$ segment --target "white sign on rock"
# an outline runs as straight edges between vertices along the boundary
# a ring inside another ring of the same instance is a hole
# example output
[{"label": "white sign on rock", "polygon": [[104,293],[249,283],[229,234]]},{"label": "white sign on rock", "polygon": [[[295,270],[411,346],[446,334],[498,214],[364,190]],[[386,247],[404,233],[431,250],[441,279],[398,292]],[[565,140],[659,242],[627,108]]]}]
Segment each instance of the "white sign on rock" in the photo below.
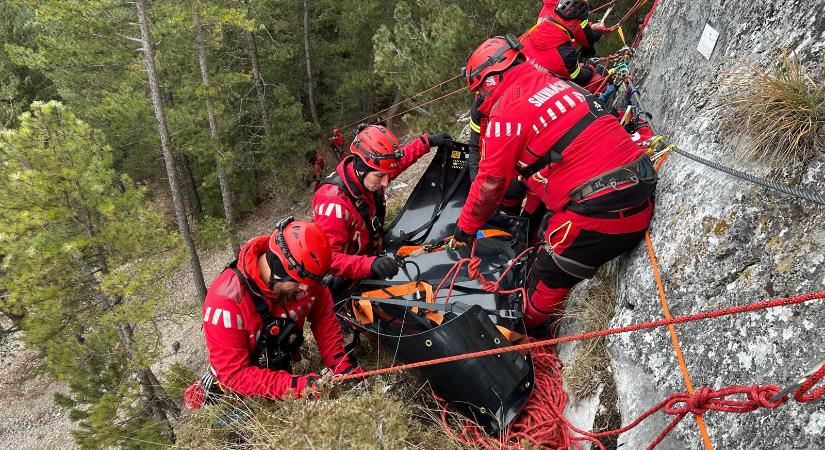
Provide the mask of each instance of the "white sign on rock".
[{"label": "white sign on rock", "polygon": [[712,53],[715,47],[719,34],[719,32],[712,27],[706,23],[701,37],[699,43],[697,47],[697,51],[703,56],[709,60]]}]

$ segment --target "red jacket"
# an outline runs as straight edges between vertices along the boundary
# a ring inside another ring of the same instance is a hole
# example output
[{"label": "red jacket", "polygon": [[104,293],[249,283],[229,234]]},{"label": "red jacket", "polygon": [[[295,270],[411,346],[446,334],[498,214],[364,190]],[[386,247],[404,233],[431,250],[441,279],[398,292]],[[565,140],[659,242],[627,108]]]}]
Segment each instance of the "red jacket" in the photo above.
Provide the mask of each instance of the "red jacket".
[{"label": "red jacket", "polygon": [[[298,378],[283,370],[272,370],[251,365],[250,358],[256,346],[256,339],[262,329],[262,321],[248,290],[232,270],[225,270],[211,283],[202,309],[203,325],[210,364],[220,383],[237,393],[278,399],[283,398],[291,391],[297,394],[304,387],[296,384]],[[291,317],[301,331],[307,318],[325,364],[337,374],[353,367],[344,352],[343,335],[332,308],[332,300],[328,290],[319,286],[311,287],[309,292],[288,305],[284,308],[261,279],[258,267],[258,257],[267,251],[269,236],[261,236],[249,240],[241,249],[238,264],[239,271],[254,281],[264,296],[274,316]]]},{"label": "red jacket", "polygon": [[539,15],[538,23],[520,39],[525,48],[521,51],[531,64],[564,78],[576,78],[576,70],[578,63],[577,47],[592,47],[593,43],[602,35],[590,29],[588,20],[583,21],[578,19],[565,20],[558,16],[554,10],[557,0],[545,0],[544,5]]},{"label": "red jacket", "polygon": [[[330,184],[324,184],[316,191],[313,198],[313,221],[324,230],[330,242],[333,252],[333,257],[331,271],[333,275],[355,280],[371,277],[371,265],[380,249],[373,246],[369,229],[348,195],[337,186]],[[369,207],[370,214],[374,216],[377,210],[373,193],[368,192],[356,176],[353,167],[353,156],[348,156],[341,161],[335,170],[349,187],[351,196],[363,199]],[[411,165],[431,149],[425,134],[404,145],[404,156],[401,161],[399,173]],[[377,196],[383,201],[384,195],[383,191]]]},{"label": "red jacket", "polygon": [[323,175],[325,165],[325,161],[322,156],[318,156],[312,166],[312,174],[313,178],[320,179]]},{"label": "red jacket", "polygon": [[[590,114],[589,101],[596,102],[595,98],[586,96],[572,83],[533,69],[529,64],[522,64],[507,71],[503,81],[478,109],[490,118],[481,142],[481,160],[478,174],[471,187],[469,195],[457,224],[464,232],[474,233],[487,221],[501,201],[517,165],[530,165],[542,155],[586,114]],[[595,120],[564,150],[562,160],[547,167],[524,181],[530,193],[541,199],[551,211],[561,211],[570,200],[569,193],[592,178],[638,159],[645,150],[636,144],[614,116],[606,115]]]},{"label": "red jacket", "polygon": [[339,147],[343,147],[344,143],[343,135],[341,134],[337,134],[332,136],[329,140],[330,145],[337,148]]}]

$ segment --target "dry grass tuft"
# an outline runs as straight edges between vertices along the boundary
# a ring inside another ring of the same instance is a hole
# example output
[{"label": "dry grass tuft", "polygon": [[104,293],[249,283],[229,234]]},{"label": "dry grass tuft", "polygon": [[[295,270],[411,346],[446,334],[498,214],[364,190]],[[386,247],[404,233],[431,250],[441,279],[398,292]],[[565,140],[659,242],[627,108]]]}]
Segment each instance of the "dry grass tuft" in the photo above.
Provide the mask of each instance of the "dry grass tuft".
[{"label": "dry grass tuft", "polygon": [[794,160],[808,161],[825,153],[825,85],[816,82],[806,73],[800,63],[784,53],[771,71],[745,63],[747,71],[731,74],[730,85],[736,92],[725,99],[730,110],[724,124],[728,131],[744,134],[750,138],[743,156],[754,161],[773,163],[788,163]]},{"label": "dry grass tuft", "polygon": [[[607,385],[614,384],[610,370],[610,359],[607,347],[607,340],[603,337],[582,341],[576,349],[576,357],[563,368],[563,377],[568,389],[568,394],[575,400],[585,398],[596,393],[600,385]],[[565,315],[564,326],[576,326],[576,332],[584,333],[605,329],[614,315],[616,303],[616,290],[612,278],[604,268],[598,276],[590,281],[585,292],[580,293],[575,299]]]},{"label": "dry grass tuft", "polygon": [[[178,449],[222,448],[231,449],[378,449],[397,448],[437,450],[462,448],[445,435],[440,426],[440,407],[431,397],[429,384],[409,373],[400,373],[370,379],[368,384],[347,384],[314,400],[293,399],[282,401],[273,401],[257,398],[243,398],[233,395],[224,396],[218,403],[197,411],[189,411],[176,428]],[[295,373],[316,372],[323,366],[313,340],[309,334],[305,358],[295,367]],[[361,365],[369,369],[377,366],[379,362],[376,343],[363,341],[356,354]],[[188,380],[172,391],[177,396],[195,375],[181,373],[178,378]],[[383,348],[379,359],[382,364],[389,364],[393,355]]]},{"label": "dry grass tuft", "polygon": [[321,449],[342,448],[375,449],[395,448],[426,449],[456,448],[436,425],[422,420],[420,405],[410,405],[387,393],[389,386],[379,379],[366,387],[348,387],[334,395],[310,401],[293,399],[283,401],[227,396],[217,404],[189,413],[177,430],[178,436],[176,448],[185,449],[206,448],[251,449]]}]

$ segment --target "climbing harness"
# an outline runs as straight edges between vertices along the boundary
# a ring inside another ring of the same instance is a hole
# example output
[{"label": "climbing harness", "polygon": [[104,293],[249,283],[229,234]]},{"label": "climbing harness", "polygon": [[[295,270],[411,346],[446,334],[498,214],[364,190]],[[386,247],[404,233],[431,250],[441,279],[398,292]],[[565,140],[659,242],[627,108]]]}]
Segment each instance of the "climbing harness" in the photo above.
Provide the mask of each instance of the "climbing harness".
[{"label": "climbing harness", "polygon": [[256,348],[250,355],[250,364],[259,367],[275,370],[284,370],[291,372],[293,355],[297,353],[304,341],[303,331],[297,327],[294,320],[288,317],[277,317],[273,315],[265,299],[252,288],[250,282],[240,271],[237,267],[237,260],[233,260],[227,267],[235,273],[239,280],[243,283],[255,304],[255,308],[262,321],[262,327],[256,339]]},{"label": "climbing harness", "polygon": [[356,197],[352,192],[348,182],[343,179],[337,172],[333,172],[324,180],[323,184],[333,185],[343,192],[355,207],[369,232],[373,247],[380,250],[383,246],[385,211],[385,206],[384,199],[381,197],[382,193],[377,191],[372,193],[374,203],[376,207],[376,215],[371,214],[369,205],[366,201],[363,196]]}]

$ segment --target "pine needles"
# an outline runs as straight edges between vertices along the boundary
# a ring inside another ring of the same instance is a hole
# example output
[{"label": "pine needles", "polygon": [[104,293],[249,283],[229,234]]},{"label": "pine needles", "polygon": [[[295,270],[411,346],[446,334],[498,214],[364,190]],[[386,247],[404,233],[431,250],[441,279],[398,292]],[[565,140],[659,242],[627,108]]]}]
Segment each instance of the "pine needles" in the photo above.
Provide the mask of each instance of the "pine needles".
[{"label": "pine needles", "polygon": [[789,163],[795,160],[809,161],[825,153],[825,85],[818,83],[805,72],[801,64],[785,53],[770,71],[753,65],[746,65],[747,71],[732,74],[730,85],[735,92],[726,99],[730,111],[725,121],[725,129],[744,134],[750,139],[744,150],[743,156],[754,161],[778,164]]}]

